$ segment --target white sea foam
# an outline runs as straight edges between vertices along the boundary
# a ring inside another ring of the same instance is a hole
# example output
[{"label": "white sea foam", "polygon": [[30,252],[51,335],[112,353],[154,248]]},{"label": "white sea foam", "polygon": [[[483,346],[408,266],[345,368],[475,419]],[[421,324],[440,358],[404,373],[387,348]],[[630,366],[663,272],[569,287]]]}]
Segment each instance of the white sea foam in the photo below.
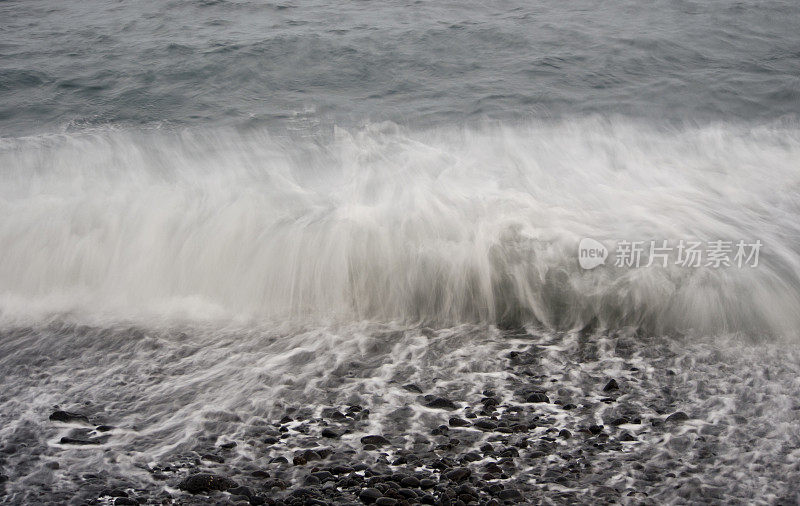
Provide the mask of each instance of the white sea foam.
[{"label": "white sea foam", "polygon": [[[326,140],[276,138],[263,131],[141,132],[107,131],[0,141],[0,314],[6,323],[75,318],[82,321],[276,319],[391,320],[444,326],[468,322],[512,324],[535,322],[554,328],[579,328],[593,321],[601,328],[643,327],[654,332],[691,331],[707,333],[741,331],[756,335],[793,333],[800,327],[799,168],[800,132],[795,126],[745,127],[726,124],[659,128],[623,121],[597,119],[521,125],[411,131],[386,123],[352,131],[338,130]],[[577,245],[583,236],[601,240],[762,240],[760,266],[745,269],[617,268],[612,262],[588,272],[578,268]]]}]

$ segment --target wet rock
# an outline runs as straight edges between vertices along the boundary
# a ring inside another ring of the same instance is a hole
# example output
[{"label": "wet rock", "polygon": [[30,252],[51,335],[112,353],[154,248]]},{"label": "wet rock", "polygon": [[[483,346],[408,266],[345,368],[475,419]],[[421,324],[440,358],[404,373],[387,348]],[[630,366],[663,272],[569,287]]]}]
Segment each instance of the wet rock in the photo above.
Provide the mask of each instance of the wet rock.
[{"label": "wet rock", "polygon": [[426,407],[437,409],[454,410],[458,409],[458,406],[452,401],[446,398],[442,397],[433,397],[427,400]]},{"label": "wet rock", "polygon": [[471,425],[470,422],[458,417],[451,417],[448,422],[450,426],[455,427],[463,427]]},{"label": "wet rock", "polygon": [[60,444],[75,445],[98,445],[103,444],[104,440],[100,438],[85,438],[65,437],[60,438]]},{"label": "wet rock", "polygon": [[665,421],[668,423],[679,423],[688,420],[689,416],[685,412],[679,411],[668,416]]},{"label": "wet rock", "polygon": [[496,497],[501,500],[508,501],[515,501],[515,502],[523,500],[523,496],[518,490],[509,488],[510,489],[504,489],[497,492]]},{"label": "wet rock", "polygon": [[603,430],[604,427],[602,425],[598,425],[594,424],[589,426],[588,429],[589,432],[594,435],[600,434]]},{"label": "wet rock", "polygon": [[116,428],[114,426],[106,425],[98,425],[95,430],[99,432],[107,432]]},{"label": "wet rock", "polygon": [[335,479],[332,473],[328,471],[317,471],[319,472],[314,472],[310,475],[316,478],[321,482],[323,482],[330,481]]},{"label": "wet rock", "polygon": [[138,506],[139,502],[133,498],[125,497],[118,497],[113,501],[114,506]]},{"label": "wet rock", "polygon": [[484,409],[490,409],[494,407],[495,406],[499,405],[500,401],[497,398],[493,397],[486,397],[482,399],[481,398],[481,402],[484,406]]},{"label": "wet rock", "polygon": [[620,441],[627,441],[625,442],[637,441],[637,438],[632,435],[628,432],[627,431],[623,431],[619,438]]},{"label": "wet rock", "polygon": [[435,487],[438,482],[435,480],[428,478],[424,478],[420,480],[420,482],[419,487],[424,490],[430,489],[434,487]]},{"label": "wet rock", "polygon": [[444,474],[448,480],[456,482],[460,482],[468,478],[471,474],[471,472],[468,468],[460,467],[451,470]]},{"label": "wet rock", "polygon": [[336,409],[331,408],[327,408],[322,410],[322,417],[337,421],[347,420],[347,416]]},{"label": "wet rock", "polygon": [[279,442],[281,440],[273,436],[266,436],[262,441],[266,444],[275,444]]},{"label": "wet rock", "polygon": [[420,486],[420,480],[413,476],[405,476],[400,480],[400,484],[405,487],[412,488],[416,488]]},{"label": "wet rock", "polygon": [[225,459],[222,457],[217,455],[211,454],[205,454],[201,456],[201,459],[218,463],[224,463]]},{"label": "wet rock", "polygon": [[82,414],[58,410],[49,415],[49,420],[67,423],[72,422],[77,422],[81,423],[90,424],[89,420],[87,416]]},{"label": "wet rock", "polygon": [[397,505],[399,501],[393,498],[387,497],[383,496],[385,497],[378,498],[375,502],[376,506],[393,506]]},{"label": "wet rock", "polygon": [[391,443],[389,440],[383,436],[379,435],[368,435],[361,438],[362,445],[371,445],[377,447],[383,446]]},{"label": "wet rock", "polygon": [[360,500],[366,504],[370,504],[374,503],[383,496],[380,490],[373,488],[365,488],[361,490],[358,496]]},{"label": "wet rock", "polygon": [[559,436],[560,437],[564,439],[570,439],[572,435],[570,431],[566,429],[561,429],[558,434]]},{"label": "wet rock", "polygon": [[415,384],[405,384],[407,385],[403,385],[403,388],[408,391],[420,394],[423,392],[421,388]]},{"label": "wet rock", "polygon": [[616,380],[615,379],[611,379],[605,386],[603,389],[604,392],[609,392],[619,390],[619,386]]},{"label": "wet rock", "polygon": [[477,461],[482,460],[482,457],[476,452],[469,452],[465,454],[464,454],[462,458],[463,461],[468,462],[473,462]]},{"label": "wet rock", "polygon": [[249,499],[254,496],[253,492],[250,488],[243,486],[240,486],[228,489],[227,492],[235,496],[243,496]]},{"label": "wet rock", "polygon": [[227,442],[220,445],[220,448],[225,449],[231,449],[236,447],[237,445],[237,443],[233,441],[229,441],[231,442]]},{"label": "wet rock", "polygon": [[322,437],[335,439],[341,437],[340,433],[332,429],[328,428],[324,428],[321,432]]},{"label": "wet rock", "polygon": [[549,397],[545,393],[539,392],[535,392],[526,397],[526,402],[533,403],[550,403]]},{"label": "wet rock", "polygon": [[178,484],[178,488],[187,492],[194,494],[203,493],[213,491],[224,491],[238,486],[238,484],[231,479],[209,473],[200,473],[189,476]]},{"label": "wet rock", "polygon": [[115,498],[120,497],[128,497],[129,495],[125,490],[119,488],[115,489],[105,489],[101,491],[100,496],[106,496]]},{"label": "wet rock", "polygon": [[495,429],[498,427],[497,423],[491,420],[487,419],[480,419],[473,423],[473,426],[485,431],[490,431]]}]

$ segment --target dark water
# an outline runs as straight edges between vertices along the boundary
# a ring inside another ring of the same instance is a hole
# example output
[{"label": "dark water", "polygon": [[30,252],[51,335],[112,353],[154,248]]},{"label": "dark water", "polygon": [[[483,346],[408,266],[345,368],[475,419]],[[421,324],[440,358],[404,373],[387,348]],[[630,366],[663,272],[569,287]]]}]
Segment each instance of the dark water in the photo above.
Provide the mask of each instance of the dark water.
[{"label": "dark water", "polygon": [[390,120],[403,124],[443,124],[489,118],[561,117],[596,113],[671,120],[744,120],[769,121],[783,117],[795,118],[800,111],[800,5],[792,1],[577,1],[529,2],[327,2],[179,1],[149,2],[8,1],[0,3],[0,127],[5,135],[106,125],[282,125],[299,128],[321,125],[359,125],[366,121]]}]

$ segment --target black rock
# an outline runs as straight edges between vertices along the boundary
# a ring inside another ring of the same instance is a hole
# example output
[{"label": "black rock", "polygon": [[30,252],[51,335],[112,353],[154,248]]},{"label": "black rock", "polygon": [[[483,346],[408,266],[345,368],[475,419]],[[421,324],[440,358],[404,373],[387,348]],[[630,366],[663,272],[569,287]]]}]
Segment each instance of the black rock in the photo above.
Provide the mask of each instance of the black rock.
[{"label": "black rock", "polygon": [[100,496],[107,496],[116,498],[117,497],[129,497],[128,493],[122,489],[105,489],[101,491]]},{"label": "black rock", "polygon": [[54,412],[49,416],[49,420],[53,421],[64,422],[79,422],[87,424],[91,423],[86,415],[59,410]]},{"label": "black rock", "polygon": [[377,447],[386,445],[390,443],[388,439],[380,435],[368,435],[361,438],[362,445],[372,445]]},{"label": "black rock", "polygon": [[420,485],[418,486],[424,490],[433,488],[438,482],[435,480],[429,478],[425,478],[420,480]]},{"label": "black rock", "polygon": [[679,411],[668,416],[665,421],[668,422],[681,422],[685,421],[689,419],[689,417],[685,412]]},{"label": "black rock", "polygon": [[469,462],[473,462],[477,461],[482,460],[482,457],[476,452],[469,452],[465,454],[464,454],[462,458],[463,461]]},{"label": "black rock", "polygon": [[459,482],[465,480],[471,475],[471,471],[467,468],[461,467],[453,469],[445,474],[445,477],[450,480],[455,482]]},{"label": "black rock", "polygon": [[633,441],[637,441],[637,438],[632,435],[628,432],[627,431],[623,431],[619,438],[620,441],[624,441],[628,442]]},{"label": "black rock", "polygon": [[224,463],[225,459],[222,457],[217,455],[211,454],[205,454],[201,456],[201,459],[214,462],[220,463]]},{"label": "black rock", "polygon": [[231,449],[237,446],[237,443],[233,441],[229,442],[227,442],[220,445],[220,448],[225,449]]},{"label": "black rock", "polygon": [[96,445],[103,444],[104,440],[97,438],[89,438],[85,439],[81,438],[65,437],[60,438],[60,444],[81,445]]},{"label": "black rock", "polygon": [[480,419],[475,422],[472,425],[482,430],[488,431],[496,429],[498,427],[497,423],[491,420],[487,419]]},{"label": "black rock", "polygon": [[336,431],[332,429],[328,428],[324,428],[321,432],[321,436],[323,437],[330,438],[339,438],[340,434]]},{"label": "black rock", "polygon": [[413,476],[407,476],[405,477],[404,477],[400,480],[400,484],[404,486],[405,487],[412,488],[416,488],[420,486],[420,480],[417,478]]},{"label": "black rock", "polygon": [[559,431],[558,435],[563,438],[566,439],[572,438],[571,437],[572,435],[570,431],[566,429],[563,429]]},{"label": "black rock", "polygon": [[471,425],[470,422],[458,417],[451,417],[449,420],[449,425],[455,427],[463,427]]},{"label": "black rock", "polygon": [[317,471],[319,472],[314,472],[310,475],[316,478],[321,482],[331,481],[335,479],[332,473],[328,471]]},{"label": "black rock", "polygon": [[359,494],[359,499],[366,504],[370,504],[373,503],[384,495],[377,489],[375,488],[363,488]]},{"label": "black rock", "polygon": [[604,392],[608,392],[612,391],[619,390],[619,386],[616,380],[615,379],[611,379],[605,386],[603,389]]},{"label": "black rock", "polygon": [[497,493],[497,497],[502,500],[521,501],[523,498],[522,494],[516,489],[503,489]]},{"label": "black rock", "polygon": [[243,496],[249,499],[254,496],[253,492],[250,488],[243,486],[239,486],[227,490],[228,493],[235,496]]},{"label": "black rock", "polygon": [[113,501],[114,506],[137,506],[140,504],[137,500],[127,497],[118,497]]},{"label": "black rock", "polygon": [[446,398],[442,397],[434,397],[429,401],[427,402],[426,407],[438,409],[453,410],[458,409],[458,406],[452,401]]},{"label": "black rock", "polygon": [[547,395],[541,392],[535,392],[527,397],[526,402],[533,403],[549,403],[550,401]]},{"label": "black rock", "polygon": [[484,406],[487,409],[492,408],[491,407],[499,405],[499,400],[493,397],[486,397],[482,399],[481,398],[481,402]]},{"label": "black rock", "polygon": [[106,432],[114,429],[115,428],[114,426],[106,425],[98,425],[95,430],[99,432]]},{"label": "black rock", "polygon": [[194,494],[208,492],[217,490],[223,491],[239,486],[236,482],[225,477],[220,476],[208,473],[200,473],[188,477],[179,483],[178,488],[187,492]]},{"label": "black rock", "polygon": [[404,387],[403,388],[408,391],[422,394],[422,389],[418,386],[415,384],[407,384],[402,386]]},{"label": "black rock", "polygon": [[603,430],[603,426],[601,425],[592,425],[588,427],[588,430],[591,434],[595,435],[600,434]]},{"label": "black rock", "polygon": [[323,409],[321,414],[323,418],[326,418],[338,421],[344,420],[348,417],[341,412],[334,408],[327,408]]},{"label": "black rock", "polygon": [[277,438],[273,436],[268,436],[264,438],[263,441],[266,444],[275,444],[279,442],[280,440]]},{"label": "black rock", "polygon": [[398,504],[398,500],[388,497],[380,497],[382,498],[378,498],[375,502],[376,506],[394,506]]}]

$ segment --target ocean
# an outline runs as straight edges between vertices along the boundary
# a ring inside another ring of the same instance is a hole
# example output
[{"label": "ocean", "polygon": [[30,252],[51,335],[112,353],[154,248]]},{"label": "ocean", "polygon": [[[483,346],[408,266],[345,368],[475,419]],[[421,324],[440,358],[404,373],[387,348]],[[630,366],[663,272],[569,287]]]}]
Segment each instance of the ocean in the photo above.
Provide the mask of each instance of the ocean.
[{"label": "ocean", "polygon": [[[122,504],[124,498],[150,504],[320,504],[368,503],[380,496],[393,504],[474,503],[796,504],[800,429],[800,4],[791,1],[711,0],[484,2],[179,0],[157,1],[0,1],[0,504]],[[237,484],[193,493],[185,480],[195,473],[213,473]],[[399,486],[399,473],[437,481],[430,489]],[[387,447],[361,441],[363,435],[384,435]],[[534,393],[547,394],[547,403],[528,401]],[[357,463],[368,468],[333,471]],[[312,474],[329,471],[338,481]]]}]

